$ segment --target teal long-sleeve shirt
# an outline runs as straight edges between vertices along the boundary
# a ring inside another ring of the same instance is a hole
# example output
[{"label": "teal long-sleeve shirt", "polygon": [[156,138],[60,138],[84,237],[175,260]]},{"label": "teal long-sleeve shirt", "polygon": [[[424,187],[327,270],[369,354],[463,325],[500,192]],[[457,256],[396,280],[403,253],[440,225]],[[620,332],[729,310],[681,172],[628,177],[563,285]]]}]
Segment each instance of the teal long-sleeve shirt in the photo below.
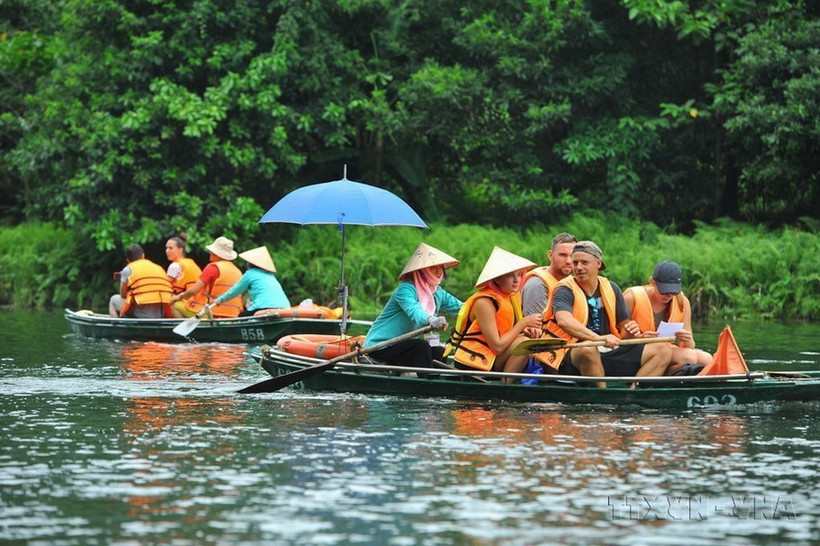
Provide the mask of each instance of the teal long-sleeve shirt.
[{"label": "teal long-sleeve shirt", "polygon": [[238,282],[226,292],[216,299],[216,303],[220,303],[248,292],[250,300],[247,306],[247,311],[254,311],[262,309],[274,309],[287,308],[291,305],[280,284],[273,273],[257,268],[251,268],[245,272]]},{"label": "teal long-sleeve shirt", "polygon": [[[421,307],[416,289],[413,283],[409,281],[402,281],[391,296],[388,302],[368,332],[363,347],[371,346],[426,326],[428,318],[432,316]],[[461,301],[440,287],[434,292],[435,314],[449,313],[456,314],[462,305]]]}]

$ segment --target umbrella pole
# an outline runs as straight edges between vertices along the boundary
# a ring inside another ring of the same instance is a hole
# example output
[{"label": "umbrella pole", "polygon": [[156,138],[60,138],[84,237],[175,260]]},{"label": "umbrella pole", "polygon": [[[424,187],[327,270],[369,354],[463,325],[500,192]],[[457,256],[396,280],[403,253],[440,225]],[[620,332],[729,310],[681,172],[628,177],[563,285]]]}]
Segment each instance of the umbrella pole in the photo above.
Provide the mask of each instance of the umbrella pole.
[{"label": "umbrella pole", "polygon": [[348,299],[347,286],[345,285],[344,274],[344,268],[345,260],[344,262],[345,248],[345,229],[344,224],[340,224],[340,228],[342,239],[341,266],[341,277],[339,289],[339,296],[343,310],[341,320],[341,335],[344,336],[347,329]]}]

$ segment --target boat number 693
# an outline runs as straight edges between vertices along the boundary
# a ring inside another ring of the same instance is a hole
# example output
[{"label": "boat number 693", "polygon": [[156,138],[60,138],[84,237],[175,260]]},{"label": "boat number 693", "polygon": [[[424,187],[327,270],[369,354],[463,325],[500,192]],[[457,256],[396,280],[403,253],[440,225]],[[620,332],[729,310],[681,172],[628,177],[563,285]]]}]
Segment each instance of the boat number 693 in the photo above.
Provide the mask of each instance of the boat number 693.
[{"label": "boat number 693", "polygon": [[708,395],[702,397],[698,396],[690,396],[687,400],[687,407],[695,407],[715,405],[735,405],[737,401],[735,396],[730,394],[718,395],[720,396]]},{"label": "boat number 693", "polygon": [[240,332],[242,341],[264,341],[264,336],[263,329],[259,328],[241,328]]}]

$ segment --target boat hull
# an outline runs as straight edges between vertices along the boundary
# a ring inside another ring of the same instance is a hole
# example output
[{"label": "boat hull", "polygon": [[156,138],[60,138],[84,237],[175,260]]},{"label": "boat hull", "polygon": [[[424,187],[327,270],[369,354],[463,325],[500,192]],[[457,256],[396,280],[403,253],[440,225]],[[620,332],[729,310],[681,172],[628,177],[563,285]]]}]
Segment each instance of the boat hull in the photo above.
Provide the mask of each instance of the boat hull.
[{"label": "boat hull", "polygon": [[[564,382],[541,382],[537,385],[505,384],[496,381],[482,382],[462,376],[433,379],[365,372],[356,369],[336,367],[332,370],[306,379],[293,387],[321,391],[452,398],[467,398],[476,400],[599,405],[632,405],[662,409],[688,409],[700,407],[725,407],[776,401],[812,401],[820,399],[820,377],[784,378],[768,378],[749,381],[721,381],[697,383],[673,383],[668,385],[634,389],[625,384],[610,385],[605,389],[590,388]],[[259,353],[252,355],[273,377],[299,370],[317,362],[276,351],[270,351],[266,354]]]},{"label": "boat hull", "polygon": [[321,334],[339,334],[342,322],[337,319],[283,318],[269,316],[247,317],[213,320],[203,319],[195,330],[185,337],[175,334],[172,329],[185,319],[137,319],[110,317],[103,315],[78,313],[67,308],[64,315],[73,333],[81,337],[100,339],[138,340],[180,342],[271,343],[283,336],[299,332],[307,332]]}]

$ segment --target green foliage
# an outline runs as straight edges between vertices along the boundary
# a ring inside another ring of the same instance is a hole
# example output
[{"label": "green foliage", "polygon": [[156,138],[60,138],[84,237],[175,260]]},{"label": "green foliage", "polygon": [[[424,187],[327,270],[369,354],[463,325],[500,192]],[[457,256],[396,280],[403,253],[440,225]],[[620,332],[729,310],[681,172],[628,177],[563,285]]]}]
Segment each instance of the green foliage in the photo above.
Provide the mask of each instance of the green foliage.
[{"label": "green foliage", "polygon": [[109,297],[114,291],[109,270],[102,267],[103,261],[99,255],[84,254],[81,237],[74,232],[58,228],[51,224],[40,224],[32,223],[10,228],[0,228],[0,302],[18,307],[61,307],[74,304],[80,307],[105,306]]},{"label": "green foliage", "polygon": [[[463,299],[468,296],[492,249],[496,245],[541,264],[546,263],[548,246],[554,234],[566,230],[580,238],[594,240],[603,248],[608,268],[606,274],[623,288],[646,283],[656,263],[668,259],[678,262],[684,271],[684,289],[691,301],[694,314],[700,318],[749,319],[815,319],[820,311],[820,240],[817,232],[786,228],[775,232],[725,220],[713,226],[700,223],[693,237],[668,233],[651,223],[631,221],[621,216],[591,213],[572,215],[563,222],[530,228],[525,231],[464,224],[453,226],[433,224],[430,231],[407,228],[348,228],[345,276],[351,295],[351,308],[354,313],[374,314],[384,305],[397,284],[397,277],[415,247],[423,241],[460,259],[462,263],[449,271],[444,288]],[[293,302],[309,297],[326,304],[335,300],[340,271],[341,237],[330,226],[299,228],[292,243],[281,241],[272,247],[280,281]]]}]

